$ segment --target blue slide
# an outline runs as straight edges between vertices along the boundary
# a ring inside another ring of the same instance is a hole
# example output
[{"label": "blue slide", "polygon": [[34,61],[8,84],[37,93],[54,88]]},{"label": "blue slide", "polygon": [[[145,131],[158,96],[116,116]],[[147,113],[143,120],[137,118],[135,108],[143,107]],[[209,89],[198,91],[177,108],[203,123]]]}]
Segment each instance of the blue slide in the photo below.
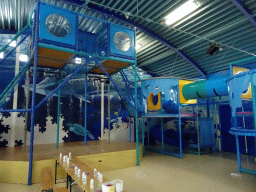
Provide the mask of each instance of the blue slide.
[{"label": "blue slide", "polygon": [[[172,129],[169,129],[164,131],[164,143],[169,145],[180,146],[179,136],[179,132]],[[161,141],[162,141],[162,136],[161,127],[159,125],[155,125],[150,131],[150,135],[156,139],[156,140]],[[188,142],[184,139],[182,139],[182,148],[185,148],[188,144]]]}]

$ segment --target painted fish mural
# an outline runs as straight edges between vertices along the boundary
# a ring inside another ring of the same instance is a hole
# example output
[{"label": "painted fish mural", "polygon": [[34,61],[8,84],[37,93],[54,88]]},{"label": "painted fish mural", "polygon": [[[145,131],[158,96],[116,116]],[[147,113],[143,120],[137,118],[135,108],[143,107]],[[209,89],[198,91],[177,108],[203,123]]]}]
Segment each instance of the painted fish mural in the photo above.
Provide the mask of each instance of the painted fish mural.
[{"label": "painted fish mural", "polygon": [[[84,130],[85,128],[82,126],[78,124],[74,124],[68,123],[67,126],[69,127],[69,131],[73,132],[78,135],[83,136],[84,136]],[[93,135],[87,130],[86,130],[86,134],[89,138],[93,140],[95,139]]]}]

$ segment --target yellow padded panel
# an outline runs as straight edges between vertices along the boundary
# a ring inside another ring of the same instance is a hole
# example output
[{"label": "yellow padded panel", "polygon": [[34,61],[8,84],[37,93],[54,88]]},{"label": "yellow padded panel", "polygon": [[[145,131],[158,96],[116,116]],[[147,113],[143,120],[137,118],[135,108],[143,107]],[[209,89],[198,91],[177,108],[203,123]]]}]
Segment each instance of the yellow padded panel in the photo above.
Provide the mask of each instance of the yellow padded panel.
[{"label": "yellow padded panel", "polygon": [[[0,161],[0,183],[14,183],[27,184],[28,178],[28,172],[29,162],[27,161]],[[55,159],[51,159],[49,160],[33,161],[32,184],[33,183],[40,183],[42,180],[42,176],[41,172],[44,167],[51,167],[54,171],[55,167]],[[57,172],[57,179],[62,179],[66,177],[66,173],[64,169],[60,166],[58,166]]]},{"label": "yellow padded panel", "polygon": [[0,161],[0,183],[15,183],[26,184],[27,182],[28,176],[28,172],[29,162],[23,161]]},{"label": "yellow padded panel", "polygon": [[[251,99],[252,97],[251,84],[250,84],[248,89],[246,93],[242,94],[241,97],[243,99]],[[237,67],[233,66],[233,75],[234,75],[244,72],[249,71],[249,69]]]},{"label": "yellow padded panel", "polygon": [[188,84],[193,83],[194,83],[194,81],[180,80],[179,81],[179,87],[180,101],[181,104],[196,104],[197,102],[197,100],[196,99],[190,100],[185,99],[182,92],[183,87]]},{"label": "yellow padded panel", "polygon": [[149,111],[157,110],[161,110],[162,106],[161,92],[159,92],[157,93],[158,97],[158,101],[156,105],[154,105],[153,100],[154,95],[153,94],[151,91],[150,94],[148,98],[147,99],[147,107]]},{"label": "yellow padded panel", "polygon": [[[114,152],[105,153],[89,155],[81,156],[77,156],[77,158],[86,164],[92,169],[96,168],[101,172],[109,171],[131,167],[133,167],[137,165],[137,156],[136,149],[132,149],[134,150],[129,150]],[[142,161],[143,145],[139,145],[139,157],[140,161]]]}]

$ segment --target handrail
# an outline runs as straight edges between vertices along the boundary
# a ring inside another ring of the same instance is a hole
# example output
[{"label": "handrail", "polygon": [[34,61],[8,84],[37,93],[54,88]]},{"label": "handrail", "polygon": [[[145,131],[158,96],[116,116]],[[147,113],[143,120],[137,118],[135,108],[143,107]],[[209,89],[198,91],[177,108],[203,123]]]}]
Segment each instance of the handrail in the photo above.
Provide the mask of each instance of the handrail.
[{"label": "handrail", "polygon": [[17,33],[10,42],[8,42],[5,46],[0,49],[0,53],[6,50],[10,44],[23,34],[26,30],[30,27],[28,23],[24,28]]},{"label": "handrail", "polygon": [[13,89],[20,80],[25,74],[25,73],[28,69],[30,65],[30,61],[31,61],[30,59],[27,63],[19,72],[9,84],[6,88],[2,93],[0,96],[0,106],[4,103],[3,100],[6,97],[11,93]]}]

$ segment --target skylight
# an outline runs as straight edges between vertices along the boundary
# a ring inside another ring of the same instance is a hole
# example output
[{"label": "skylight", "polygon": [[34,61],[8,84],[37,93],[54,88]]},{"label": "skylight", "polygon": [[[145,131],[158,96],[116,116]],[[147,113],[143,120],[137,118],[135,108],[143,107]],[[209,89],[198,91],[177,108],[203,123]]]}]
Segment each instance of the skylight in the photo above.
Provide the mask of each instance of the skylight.
[{"label": "skylight", "polygon": [[166,21],[165,21],[167,25],[171,25],[172,24],[189,14],[198,8],[199,6],[200,5],[196,4],[194,0],[190,0],[188,1],[182,5],[165,17]]}]

